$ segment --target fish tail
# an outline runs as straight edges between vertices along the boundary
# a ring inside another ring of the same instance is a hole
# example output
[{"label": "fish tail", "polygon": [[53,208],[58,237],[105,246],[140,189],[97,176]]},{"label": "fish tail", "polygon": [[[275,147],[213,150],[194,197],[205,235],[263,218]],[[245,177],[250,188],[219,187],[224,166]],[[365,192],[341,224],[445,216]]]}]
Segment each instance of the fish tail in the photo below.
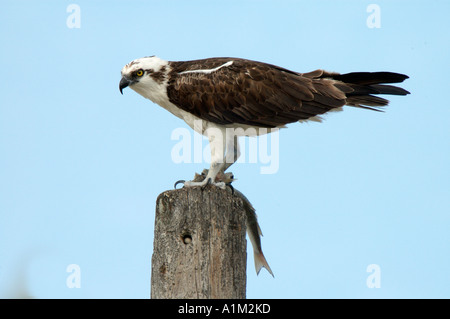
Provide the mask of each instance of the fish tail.
[{"label": "fish tail", "polygon": [[260,271],[263,267],[274,277],[273,273],[263,253],[255,250],[254,252],[254,256],[255,268],[258,275]]}]

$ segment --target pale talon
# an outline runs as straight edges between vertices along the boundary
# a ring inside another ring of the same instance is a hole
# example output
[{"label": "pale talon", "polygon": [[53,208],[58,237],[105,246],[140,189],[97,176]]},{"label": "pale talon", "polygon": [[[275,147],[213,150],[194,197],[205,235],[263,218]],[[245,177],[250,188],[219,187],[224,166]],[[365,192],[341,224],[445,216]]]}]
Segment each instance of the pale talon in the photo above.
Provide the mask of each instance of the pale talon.
[{"label": "pale talon", "polygon": [[226,184],[223,182],[211,182],[211,180],[209,177],[201,182],[187,181],[184,183],[184,187],[195,187],[197,186],[202,187],[203,190],[207,185],[211,184],[222,189],[224,189],[226,188]]},{"label": "pale talon", "polygon": [[198,183],[199,182],[187,181],[184,183],[184,187],[188,187],[199,186],[197,185],[193,185]]},{"label": "pale talon", "polygon": [[225,190],[226,188],[226,184],[223,182],[217,182],[215,183],[211,183],[214,185],[217,187],[218,187]]}]

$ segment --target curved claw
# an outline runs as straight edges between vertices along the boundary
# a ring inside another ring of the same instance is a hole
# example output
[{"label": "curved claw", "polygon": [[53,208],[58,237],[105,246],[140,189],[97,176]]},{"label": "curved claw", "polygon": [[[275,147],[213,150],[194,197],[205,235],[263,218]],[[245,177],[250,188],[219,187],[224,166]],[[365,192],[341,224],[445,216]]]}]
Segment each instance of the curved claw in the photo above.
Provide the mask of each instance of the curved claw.
[{"label": "curved claw", "polygon": [[211,178],[207,178],[206,183],[203,187],[202,185],[202,189],[205,189],[207,185],[211,184]]},{"label": "curved claw", "polygon": [[234,195],[235,191],[235,190],[231,183],[227,183],[229,184],[226,184],[226,186],[230,187],[231,191],[231,194]]},{"label": "curved claw", "polygon": [[177,185],[179,184],[183,184],[187,181],[183,180],[177,180],[179,181],[175,182],[174,187],[174,189],[177,189]]}]

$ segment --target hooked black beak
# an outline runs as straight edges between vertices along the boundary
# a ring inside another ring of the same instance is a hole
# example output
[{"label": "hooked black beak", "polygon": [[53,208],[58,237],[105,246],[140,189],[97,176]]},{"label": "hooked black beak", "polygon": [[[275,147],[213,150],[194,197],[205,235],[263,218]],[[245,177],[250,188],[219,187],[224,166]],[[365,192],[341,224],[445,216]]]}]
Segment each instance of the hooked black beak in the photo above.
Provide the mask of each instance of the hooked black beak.
[{"label": "hooked black beak", "polygon": [[131,84],[132,84],[132,81],[128,80],[126,77],[122,77],[121,81],[120,79],[119,88],[120,92],[123,96],[123,89],[127,87]]}]

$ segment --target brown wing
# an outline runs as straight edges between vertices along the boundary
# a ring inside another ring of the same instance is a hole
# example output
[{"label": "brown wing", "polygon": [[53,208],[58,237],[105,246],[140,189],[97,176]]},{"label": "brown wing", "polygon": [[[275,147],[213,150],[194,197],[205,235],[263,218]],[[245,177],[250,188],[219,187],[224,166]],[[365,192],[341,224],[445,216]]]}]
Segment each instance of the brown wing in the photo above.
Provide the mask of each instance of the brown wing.
[{"label": "brown wing", "polygon": [[[318,79],[323,75],[323,71],[317,71],[307,74],[300,74],[268,64],[235,58],[214,58],[203,60],[184,62],[171,62],[172,71],[169,76],[168,95],[171,102],[198,117],[219,124],[229,124],[234,123],[266,127],[275,127],[320,115],[334,108],[344,106],[346,96],[342,90],[347,91],[353,91],[344,85],[338,88],[334,85],[336,81],[329,79]],[[185,71],[214,69],[230,61],[234,61],[231,65],[220,68],[210,73]]]},{"label": "brown wing", "polygon": [[[318,70],[305,74],[298,73],[272,65],[254,61],[234,58],[213,58],[201,60],[182,62],[171,62],[172,71],[170,72],[167,92],[171,102],[186,111],[202,119],[219,124],[243,124],[261,127],[276,127],[301,120],[305,120],[345,105],[361,106],[366,99],[373,100],[369,92],[377,94],[375,87],[381,87],[376,85],[371,85],[370,91],[365,83],[359,83],[360,77],[366,83],[366,76],[370,77],[381,73],[355,73],[347,78],[355,81],[347,81],[346,75]],[[377,106],[386,105],[385,100],[377,97],[372,97],[383,105],[367,104]],[[196,70],[209,70],[219,68],[211,72],[185,72]],[[229,61],[233,61],[232,65],[222,66]],[[347,95],[352,97],[353,101],[347,101]],[[382,83],[381,79],[375,83]]]}]

